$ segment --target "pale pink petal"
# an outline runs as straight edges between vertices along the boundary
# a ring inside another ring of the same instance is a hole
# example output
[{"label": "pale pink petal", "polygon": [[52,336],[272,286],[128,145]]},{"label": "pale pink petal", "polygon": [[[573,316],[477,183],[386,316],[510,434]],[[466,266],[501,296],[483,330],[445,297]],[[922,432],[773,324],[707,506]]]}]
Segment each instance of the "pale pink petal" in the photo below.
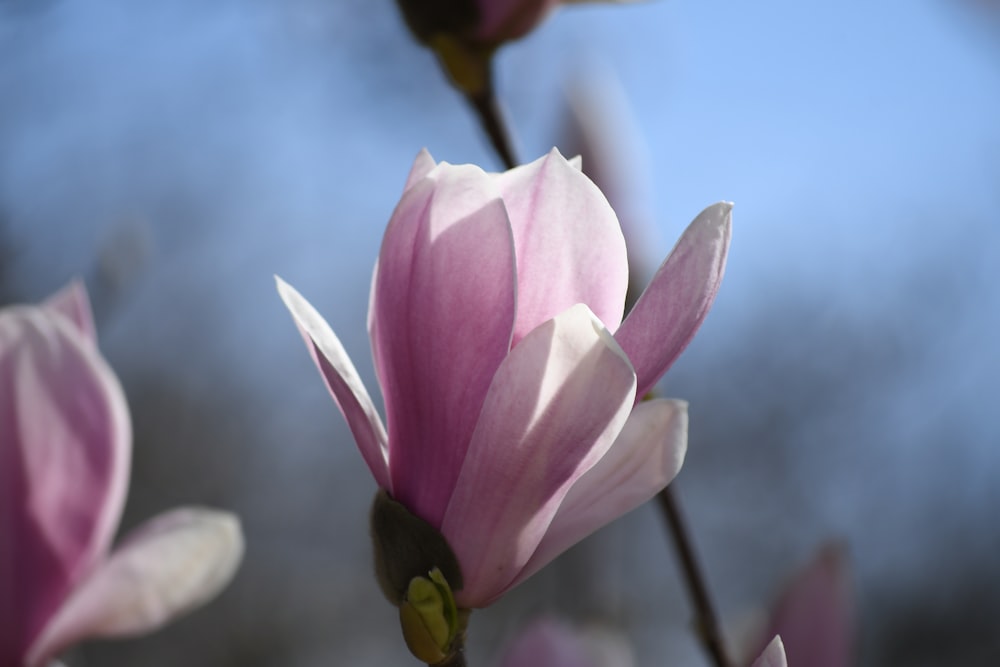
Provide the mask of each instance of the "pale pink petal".
[{"label": "pale pink petal", "polygon": [[687,405],[684,401],[657,399],[640,403],[635,407],[613,445],[603,457],[571,487],[533,555],[515,580],[515,584],[529,577],[576,543],[610,522],[650,500],[674,478],[682,465],[687,446]]},{"label": "pale pink petal", "polygon": [[[780,636],[775,636],[755,662],[753,663],[752,667],[787,667],[787,662],[782,640]],[[804,666],[812,667],[812,663],[800,663]]]},{"label": "pale pink petal", "polygon": [[27,667],[45,664],[46,660],[81,639],[134,636],[156,630],[169,621],[209,601],[231,580],[241,560],[244,547],[239,520],[230,513],[204,509],[181,508],[160,515],[142,525],[128,537],[109,559],[84,580],[52,620],[31,650]]},{"label": "pale pink petal", "polygon": [[615,335],[616,339],[629,356],[638,377],[637,399],[641,399],[655,384],[689,343],[706,316],[721,283],[731,234],[731,203],[718,203],[702,211],[688,227],[671,253],[661,266]]},{"label": "pale pink petal", "polygon": [[320,371],[330,392],[345,418],[363,457],[379,486],[391,491],[388,463],[387,437],[380,417],[359,375],[339,340],[326,322],[312,306],[292,287],[276,276],[277,288],[280,296],[291,314],[305,341],[310,354]]},{"label": "pale pink petal", "polygon": [[508,356],[494,378],[441,529],[460,562],[466,587],[455,596],[460,606],[477,607],[485,605],[507,589],[536,549],[569,488],[604,455],[625,423],[634,398],[634,374],[628,361],[608,331],[585,305],[579,304],[533,330]]},{"label": "pale pink petal", "polygon": [[42,305],[61,314],[76,326],[85,339],[96,345],[96,331],[90,303],[86,288],[82,281],[74,280],[47,299]]},{"label": "pale pink petal", "polygon": [[423,148],[417,155],[409,173],[404,188],[404,192],[409,189],[415,184],[427,176],[437,165],[437,164],[427,149]]},{"label": "pale pink petal", "polygon": [[814,667],[847,667],[854,664],[854,606],[847,555],[843,545],[830,544],[822,548],[808,565],[792,579],[776,605],[766,637],[775,634],[781,634],[786,652],[793,664]]},{"label": "pale pink petal", "polygon": [[528,164],[495,176],[511,221],[517,258],[518,299],[517,316],[512,342],[513,346],[531,330],[577,303],[585,303],[613,333],[621,321],[628,280],[628,269],[625,243],[618,220],[603,194],[579,169],[567,162],[555,148],[548,155]]},{"label": "pale pink petal", "polygon": [[597,667],[589,655],[577,631],[565,624],[549,618],[542,618],[533,622],[512,641],[503,656],[501,667]]},{"label": "pale pink petal", "polygon": [[377,370],[385,399],[390,445],[390,467],[393,497],[436,527],[440,524],[490,382],[508,350],[515,311],[516,286],[513,244],[506,212],[492,179],[477,167],[442,164],[404,194],[387,228],[379,259],[372,328]]},{"label": "pale pink petal", "polygon": [[131,427],[125,398],[116,377],[93,345],[68,318],[44,307],[11,307],[0,312],[0,543],[0,664],[15,664],[76,582],[105,554],[121,514],[127,487],[131,440]]}]

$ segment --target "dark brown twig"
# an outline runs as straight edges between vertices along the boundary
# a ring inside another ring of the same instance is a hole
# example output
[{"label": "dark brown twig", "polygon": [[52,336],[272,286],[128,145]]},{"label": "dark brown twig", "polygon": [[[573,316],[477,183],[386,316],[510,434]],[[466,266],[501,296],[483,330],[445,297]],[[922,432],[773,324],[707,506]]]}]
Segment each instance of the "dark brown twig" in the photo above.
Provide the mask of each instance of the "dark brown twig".
[{"label": "dark brown twig", "polygon": [[507,170],[514,168],[518,163],[511,145],[511,141],[496,97],[492,80],[492,76],[488,75],[485,87],[482,92],[467,95],[467,97],[492,145]]},{"label": "dark brown twig", "polygon": [[657,495],[658,502],[663,512],[677,551],[687,588],[694,608],[696,629],[705,649],[712,659],[716,667],[733,667],[725,650],[719,622],[708,592],[705,578],[694,552],[692,541],[685,523],[676,493],[671,483]]}]

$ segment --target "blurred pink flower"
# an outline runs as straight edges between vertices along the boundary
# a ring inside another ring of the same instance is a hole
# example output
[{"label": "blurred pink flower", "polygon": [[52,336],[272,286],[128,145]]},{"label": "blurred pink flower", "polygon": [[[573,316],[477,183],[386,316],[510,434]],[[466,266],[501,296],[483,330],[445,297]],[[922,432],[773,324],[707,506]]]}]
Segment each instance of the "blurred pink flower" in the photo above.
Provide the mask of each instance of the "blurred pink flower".
[{"label": "blurred pink flower", "polygon": [[762,636],[766,638],[780,633],[785,645],[785,650],[793,664],[811,667],[850,667],[854,662],[854,606],[849,564],[845,547],[837,543],[831,543],[822,547],[805,567],[793,576],[780,596],[772,611],[769,624]]},{"label": "blurred pink flower", "polygon": [[623,637],[604,628],[577,628],[553,618],[543,617],[531,622],[506,648],[499,667],[633,667],[635,663],[631,650]]},{"label": "blurred pink flower", "polygon": [[[482,43],[495,45],[522,37],[539,25],[548,14],[560,4],[579,4],[583,2],[594,2],[600,0],[476,0],[478,19],[474,31],[475,38]],[[603,0],[608,3],[623,3],[629,0]]]},{"label": "blurred pink flower", "polygon": [[226,513],[187,508],[165,513],[139,528],[109,557],[109,546],[119,521],[127,490],[132,432],[126,402],[117,379],[97,349],[89,301],[81,284],[72,284],[40,306],[16,306],[0,309],[0,622],[0,666],[33,667],[45,664],[68,645],[85,638],[134,635],[155,629],[173,617],[209,599],[230,579],[243,553],[238,519]]},{"label": "blurred pink flower", "polygon": [[459,561],[465,584],[455,597],[462,607],[485,606],[587,535],[652,497],[672,479],[681,465],[687,442],[686,403],[662,399],[637,403],[677,358],[705,317],[721,281],[730,235],[730,204],[716,204],[703,211],[688,228],[626,320],[621,322],[628,275],[625,244],[616,216],[596,186],[554,149],[547,157],[501,174],[488,174],[473,165],[436,164],[426,151],[419,155],[386,232],[372,283],[369,325],[375,368],[385,402],[389,435],[349,357],[327,323],[294,289],[279,279],[277,286],[380,488],[443,533]]},{"label": "blurred pink flower", "polygon": [[[635,663],[632,653],[623,638],[602,629],[575,628],[553,618],[541,618],[532,622],[506,649],[499,667],[632,667]],[[787,667],[782,640],[775,636],[753,663],[752,667]]]}]

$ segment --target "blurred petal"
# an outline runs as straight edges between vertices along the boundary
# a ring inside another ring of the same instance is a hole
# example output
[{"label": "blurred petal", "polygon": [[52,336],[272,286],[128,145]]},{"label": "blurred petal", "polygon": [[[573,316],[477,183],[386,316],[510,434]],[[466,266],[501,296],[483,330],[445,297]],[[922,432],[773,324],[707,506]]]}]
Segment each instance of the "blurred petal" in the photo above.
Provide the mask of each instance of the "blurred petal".
[{"label": "blurred petal", "polygon": [[[780,636],[775,636],[767,646],[757,660],[753,663],[752,667],[787,667],[787,662],[782,640]],[[809,663],[801,663],[804,665],[813,666]]]},{"label": "blurred petal", "polygon": [[404,188],[404,192],[410,189],[413,185],[427,176],[437,165],[434,159],[426,148],[423,148],[418,154],[412,166]]},{"label": "blurred petal", "polygon": [[841,544],[829,544],[820,550],[810,563],[791,581],[776,605],[766,637],[780,633],[791,664],[813,667],[847,667],[854,664],[854,607],[846,549]]},{"label": "blurred petal", "polygon": [[276,277],[278,292],[296,323],[311,355],[350,428],[362,455],[379,486],[391,491],[387,460],[388,452],[386,433],[377,411],[353,364],[336,335],[321,316],[296,290],[280,278]]},{"label": "blurred petal", "polygon": [[687,404],[682,401],[658,399],[638,404],[633,410],[621,432],[608,452],[571,487],[535,552],[515,581],[519,583],[543,567],[560,554],[593,532],[651,499],[672,480],[680,469],[687,447]]},{"label": "blurred petal", "polygon": [[517,258],[518,304],[513,339],[514,345],[531,330],[577,303],[585,303],[613,333],[621,321],[628,280],[628,269],[625,242],[616,216],[602,193],[580,170],[565,160],[554,148],[548,155],[531,163],[495,176],[511,221]]},{"label": "blurred petal", "polygon": [[383,389],[388,422],[393,497],[432,525],[439,526],[457,477],[491,379],[508,352],[515,311],[515,269],[512,238],[506,212],[493,181],[477,167],[440,164],[429,176],[406,191],[390,222],[383,241],[375,283],[374,312],[372,326],[380,384]]},{"label": "blurred petal", "polygon": [[542,618],[533,622],[511,642],[502,659],[501,667],[597,667],[588,654],[580,638],[579,633],[565,624],[549,618]]},{"label": "blurred petal", "polygon": [[[76,582],[105,554],[120,517],[126,492],[130,454],[131,430],[126,401],[116,377],[92,344],[69,319],[47,308],[15,307],[0,311],[0,531],[4,546],[0,552],[0,664],[15,664]],[[74,301],[63,294],[57,308]]]},{"label": "blurred petal", "polygon": [[616,339],[629,356],[638,377],[637,398],[641,399],[658,381],[691,340],[706,316],[718,290],[724,270],[731,233],[731,203],[718,203],[702,211],[685,231],[615,335]]},{"label": "blurred petal", "polygon": [[49,625],[32,649],[28,662],[29,666],[40,665],[70,645],[84,638],[133,636],[157,629],[172,619],[209,601],[231,580],[241,560],[244,547],[239,521],[230,513],[204,509],[180,508],[160,515],[142,525],[127,538],[108,560],[83,581]]},{"label": "blurred petal", "polygon": [[47,299],[42,305],[61,314],[76,326],[85,339],[96,345],[96,331],[89,299],[85,286],[80,280],[74,280]]},{"label": "blurred petal", "polygon": [[482,607],[507,589],[536,549],[557,510],[572,485],[604,455],[624,425],[633,403],[635,381],[631,366],[611,336],[584,304],[578,304],[532,331],[509,355],[494,377],[441,529],[461,564],[465,585],[455,596],[460,606]]}]

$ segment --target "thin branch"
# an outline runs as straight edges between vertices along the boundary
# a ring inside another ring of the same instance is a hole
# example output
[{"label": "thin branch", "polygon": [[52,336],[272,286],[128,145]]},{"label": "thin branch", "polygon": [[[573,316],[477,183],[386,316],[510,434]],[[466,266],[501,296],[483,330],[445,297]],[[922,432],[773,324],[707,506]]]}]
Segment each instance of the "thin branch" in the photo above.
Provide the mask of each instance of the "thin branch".
[{"label": "thin branch", "polygon": [[716,667],[732,667],[725,649],[718,618],[709,595],[705,578],[694,552],[693,544],[682,513],[677,496],[671,483],[657,495],[657,499],[664,514],[678,554],[685,581],[694,609],[697,632],[705,649],[712,659]]},{"label": "thin branch", "polygon": [[518,163],[512,147],[510,137],[494,89],[491,72],[489,72],[484,90],[479,93],[467,95],[467,99],[475,112],[494,149],[504,165],[506,169],[513,169]]}]

